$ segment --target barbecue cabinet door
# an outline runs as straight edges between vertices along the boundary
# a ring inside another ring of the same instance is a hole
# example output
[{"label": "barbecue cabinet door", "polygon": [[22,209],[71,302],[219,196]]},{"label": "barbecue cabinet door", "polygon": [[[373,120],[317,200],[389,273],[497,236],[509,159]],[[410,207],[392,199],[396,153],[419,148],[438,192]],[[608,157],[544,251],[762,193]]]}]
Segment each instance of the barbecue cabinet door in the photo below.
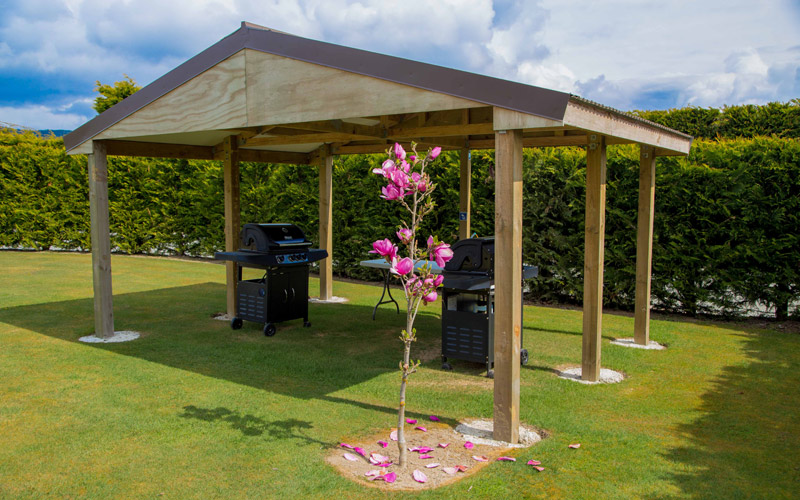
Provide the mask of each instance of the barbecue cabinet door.
[{"label": "barbecue cabinet door", "polygon": [[282,321],[288,317],[287,312],[289,301],[289,283],[288,276],[281,269],[270,273],[268,280],[268,301],[267,322],[278,322]]},{"label": "barbecue cabinet door", "polygon": [[308,267],[300,267],[296,268],[285,267],[270,274],[268,289],[268,321],[277,322],[307,317],[308,297]]}]

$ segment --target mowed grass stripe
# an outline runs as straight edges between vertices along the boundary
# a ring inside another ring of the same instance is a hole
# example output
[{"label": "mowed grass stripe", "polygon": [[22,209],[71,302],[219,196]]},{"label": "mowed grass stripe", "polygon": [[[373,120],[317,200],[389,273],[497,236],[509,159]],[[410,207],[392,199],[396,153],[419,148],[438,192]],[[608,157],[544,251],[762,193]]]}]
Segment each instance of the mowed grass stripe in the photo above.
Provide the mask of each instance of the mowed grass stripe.
[{"label": "mowed grass stripe", "polygon": [[[381,293],[375,285],[335,282],[334,293],[350,300],[344,305],[310,305],[312,328],[302,328],[301,321],[282,322],[275,337],[264,338],[259,325],[248,323],[236,332],[210,316],[224,309],[224,267],[208,263],[126,256],[113,256],[116,328],[143,332],[142,339],[124,344],[86,345],[76,339],[92,333],[91,258],[82,254],[0,252],[0,320],[0,498],[141,498],[162,495],[168,498],[374,498],[410,496],[368,489],[341,478],[323,459],[339,441],[388,430],[395,422],[402,316],[383,305],[372,322],[372,307]],[[791,498],[800,479],[800,426],[798,422],[800,335],[731,324],[658,318],[651,323],[652,338],[669,346],[666,351],[642,351],[609,345],[609,338],[631,336],[633,319],[622,315],[604,314],[603,366],[624,372],[629,377],[621,384],[588,387],[555,377],[554,368],[580,363],[581,311],[525,306],[524,343],[532,359],[521,371],[521,419],[547,431],[550,437],[529,450],[510,452],[519,462],[492,464],[476,475],[437,490],[411,495],[426,498]],[[410,379],[409,414],[422,419],[433,413],[449,422],[492,415],[492,381],[482,378],[482,366],[455,360],[452,373],[440,370],[440,304],[426,307],[417,324],[419,339],[411,354],[424,360],[421,370]],[[538,474],[523,463],[532,457],[542,461],[547,471]],[[310,294],[317,294],[318,282],[312,277]],[[566,448],[572,441],[583,444],[577,451]]]}]

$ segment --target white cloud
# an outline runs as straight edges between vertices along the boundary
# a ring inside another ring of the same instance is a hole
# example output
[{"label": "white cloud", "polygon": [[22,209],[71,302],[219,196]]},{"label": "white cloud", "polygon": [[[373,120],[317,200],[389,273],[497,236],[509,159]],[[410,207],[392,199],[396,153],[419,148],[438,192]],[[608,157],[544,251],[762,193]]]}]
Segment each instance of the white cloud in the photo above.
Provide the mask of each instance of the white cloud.
[{"label": "white cloud", "polygon": [[[800,8],[789,0],[722,0],[657,2],[649,0],[438,0],[142,0],[18,0],[0,13],[0,76],[68,82],[73,88],[58,88],[62,94],[91,96],[95,79],[109,84],[127,74],[145,85],[235,30],[243,20],[302,36],[579,94],[622,109],[647,107],[649,101],[661,106],[714,105],[785,100],[800,95]],[[58,120],[58,127],[81,113],[60,113],[40,103],[53,100],[31,93],[28,106],[12,107],[0,89],[0,104],[24,117],[39,109],[47,119]],[[651,95],[660,96],[660,101],[648,100]]]},{"label": "white cloud", "polygon": [[43,105],[29,105],[17,107],[0,106],[0,122],[37,130],[57,129],[71,130],[76,128],[89,120],[93,116],[77,113],[67,112],[63,112],[59,109]]}]

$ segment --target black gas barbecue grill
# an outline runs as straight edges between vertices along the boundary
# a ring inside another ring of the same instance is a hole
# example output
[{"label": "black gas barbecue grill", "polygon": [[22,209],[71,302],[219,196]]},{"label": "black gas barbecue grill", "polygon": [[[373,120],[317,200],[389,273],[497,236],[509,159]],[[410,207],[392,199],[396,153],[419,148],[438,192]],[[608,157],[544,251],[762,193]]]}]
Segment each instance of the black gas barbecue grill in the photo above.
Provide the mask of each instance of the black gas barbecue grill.
[{"label": "black gas barbecue grill", "polygon": [[[447,358],[486,363],[488,377],[493,378],[494,355],[494,238],[472,238],[458,241],[451,247],[454,253],[453,259],[447,262],[443,271],[442,306],[442,369],[452,369]],[[523,266],[522,279],[534,278],[538,273],[538,268],[533,266]],[[523,365],[528,363],[528,351],[522,348],[520,358]]]},{"label": "black gas barbecue grill", "polygon": [[[232,261],[238,263],[237,316],[231,320],[231,328],[236,329],[241,328],[243,320],[264,323],[264,335],[273,336],[277,330],[273,323],[302,318],[306,327],[310,326],[308,319],[308,287],[310,263],[326,258],[328,254],[325,249],[310,249],[311,243],[300,228],[292,224],[251,224],[244,224],[240,234],[241,246],[240,251],[215,253],[215,259]],[[265,275],[259,279],[242,280],[242,267],[265,269]]]}]

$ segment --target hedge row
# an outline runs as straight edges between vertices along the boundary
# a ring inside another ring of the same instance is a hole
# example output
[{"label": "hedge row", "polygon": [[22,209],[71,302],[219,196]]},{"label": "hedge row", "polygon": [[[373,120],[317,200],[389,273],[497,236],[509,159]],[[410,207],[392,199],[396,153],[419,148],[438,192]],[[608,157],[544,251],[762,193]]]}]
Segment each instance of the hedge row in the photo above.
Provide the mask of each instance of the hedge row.
[{"label": "hedge row", "polygon": [[662,111],[637,111],[633,113],[644,118],[691,135],[696,138],[714,139],[721,138],[752,138],[760,136],[773,136],[787,138],[800,138],[800,99],[794,99],[786,103],[774,102],[763,105],[749,105],[727,106],[721,109],[692,107]]},{"label": "hedge row", "polygon": [[[761,302],[783,317],[796,309],[800,286],[800,142],[776,137],[696,142],[689,158],[659,158],[657,171],[656,208],[652,294],[657,308],[689,314],[709,313],[737,316],[751,303]],[[111,158],[109,168],[112,245],[121,252],[208,255],[223,247],[223,180],[219,163],[208,161]],[[60,140],[44,140],[30,134],[0,133],[0,247],[90,249],[86,158],[66,156]],[[582,300],[585,152],[582,148],[525,150],[524,157],[524,260],[539,265],[541,277],[531,282],[529,297],[543,301],[578,303]],[[333,271],[340,276],[375,279],[374,272],[358,266],[374,240],[391,235],[401,216],[398,206],[378,199],[380,179],[368,172],[383,158],[379,155],[340,157],[334,163]],[[630,310],[634,303],[636,219],[638,180],[638,148],[631,146],[616,146],[609,149],[607,191],[605,304]],[[290,221],[299,224],[314,241],[318,236],[318,175],[312,166],[241,164],[242,222]],[[432,166],[437,207],[427,219],[422,233],[433,232],[451,243],[458,237],[458,155],[445,153]],[[477,151],[473,153],[473,231],[480,235],[493,235],[494,213],[493,151]]]}]

